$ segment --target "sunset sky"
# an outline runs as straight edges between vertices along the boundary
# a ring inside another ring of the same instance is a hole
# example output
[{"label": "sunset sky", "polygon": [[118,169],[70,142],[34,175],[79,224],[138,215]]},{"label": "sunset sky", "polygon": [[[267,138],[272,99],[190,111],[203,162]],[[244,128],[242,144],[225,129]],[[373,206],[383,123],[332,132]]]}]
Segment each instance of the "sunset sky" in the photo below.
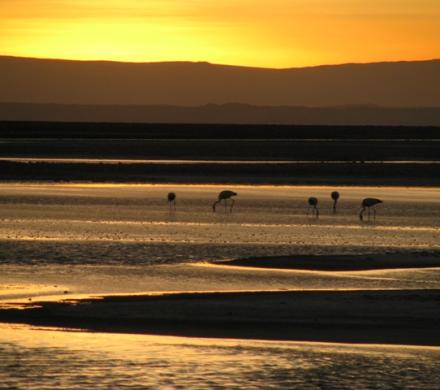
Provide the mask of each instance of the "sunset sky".
[{"label": "sunset sky", "polygon": [[0,54],[8,55],[74,59],[101,59],[131,61],[207,61],[216,63],[271,67],[289,67],[350,62],[367,62],[440,58],[440,0],[202,0],[0,0]]}]

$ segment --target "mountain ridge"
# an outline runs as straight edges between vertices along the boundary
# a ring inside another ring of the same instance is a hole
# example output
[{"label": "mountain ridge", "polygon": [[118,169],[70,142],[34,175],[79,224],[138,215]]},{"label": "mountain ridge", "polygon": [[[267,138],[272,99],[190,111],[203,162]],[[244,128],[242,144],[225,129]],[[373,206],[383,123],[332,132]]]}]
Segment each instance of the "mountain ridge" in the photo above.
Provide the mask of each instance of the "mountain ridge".
[{"label": "mountain ridge", "polygon": [[323,64],[304,66],[295,66],[278,68],[276,67],[263,67],[247,65],[231,64],[216,63],[208,61],[156,61],[125,61],[101,59],[66,59],[54,57],[30,57],[7,55],[0,55],[0,61],[3,59],[26,60],[45,61],[70,62],[77,63],[99,63],[122,64],[148,65],[167,64],[183,64],[206,65],[225,67],[264,70],[290,70],[311,69],[332,67],[359,66],[370,65],[393,64],[440,62],[440,58],[434,58],[419,60],[399,60],[395,61],[389,60],[366,62],[346,62],[330,64]]},{"label": "mountain ridge", "polygon": [[316,67],[276,69],[211,64],[204,62],[171,62],[137,63],[40,59],[0,56],[0,74],[4,76],[0,80],[0,102],[77,104],[92,105],[153,105],[198,106],[209,104],[241,103],[256,106],[305,106],[309,107],[359,105],[373,105],[389,107],[440,107],[440,60],[391,62],[382,62],[361,64],[324,65]]}]

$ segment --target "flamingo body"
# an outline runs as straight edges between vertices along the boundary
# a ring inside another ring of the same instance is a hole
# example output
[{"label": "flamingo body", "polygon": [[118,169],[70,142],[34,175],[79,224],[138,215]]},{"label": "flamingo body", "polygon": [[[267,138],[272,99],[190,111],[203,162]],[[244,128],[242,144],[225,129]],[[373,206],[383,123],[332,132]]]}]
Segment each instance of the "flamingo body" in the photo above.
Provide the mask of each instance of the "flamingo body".
[{"label": "flamingo body", "polygon": [[307,214],[309,214],[311,209],[312,209],[312,214],[314,214],[317,218],[319,215],[319,211],[317,207],[318,203],[318,199],[315,197],[310,197],[308,200],[309,207],[308,210]]},{"label": "flamingo body", "polygon": [[217,201],[215,201],[212,207],[214,212],[216,211],[216,207],[219,203],[223,201],[225,205],[225,209],[226,211],[227,204],[227,200],[231,200],[230,210],[231,212],[235,202],[234,199],[231,199],[235,196],[237,196],[237,193],[229,190],[224,190],[226,191],[222,191],[219,193]]},{"label": "flamingo body", "polygon": [[340,196],[339,192],[335,191],[334,190],[331,194],[331,197],[333,201],[333,213],[336,213],[337,203],[340,197]]},{"label": "flamingo body", "polygon": [[363,218],[363,215],[366,210],[368,210],[368,215],[370,218],[370,209],[373,208],[374,216],[375,219],[376,213],[375,206],[383,202],[382,200],[375,198],[364,198],[361,204],[361,210],[359,216],[359,217],[362,222]]},{"label": "flamingo body", "polygon": [[176,194],[173,192],[169,192],[167,196],[167,198],[170,209],[172,208],[172,205],[175,209],[176,205]]}]

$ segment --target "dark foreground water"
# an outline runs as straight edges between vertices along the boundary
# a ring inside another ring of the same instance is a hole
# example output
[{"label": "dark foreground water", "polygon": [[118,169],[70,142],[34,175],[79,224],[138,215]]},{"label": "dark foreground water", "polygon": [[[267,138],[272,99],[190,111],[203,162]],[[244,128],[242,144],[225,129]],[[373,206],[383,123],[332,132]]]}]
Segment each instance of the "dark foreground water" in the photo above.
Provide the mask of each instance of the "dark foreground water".
[{"label": "dark foreground water", "polygon": [[59,331],[2,325],[0,329],[0,357],[2,365],[0,372],[0,388],[45,389],[116,389],[299,389],[437,389],[440,376],[440,348],[430,348],[397,346],[357,345],[229,340],[197,339]]}]

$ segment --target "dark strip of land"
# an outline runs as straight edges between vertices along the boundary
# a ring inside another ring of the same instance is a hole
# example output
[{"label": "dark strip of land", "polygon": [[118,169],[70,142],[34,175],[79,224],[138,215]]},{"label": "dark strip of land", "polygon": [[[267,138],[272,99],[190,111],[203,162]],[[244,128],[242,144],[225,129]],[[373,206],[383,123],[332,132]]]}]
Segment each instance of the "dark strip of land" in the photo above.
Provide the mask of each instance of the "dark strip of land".
[{"label": "dark strip of land", "polygon": [[186,293],[157,296],[117,296],[69,302],[32,304],[28,308],[0,310],[0,322],[6,322],[88,329],[96,331],[146,333],[201,337],[216,337],[285,340],[295,340],[423,345],[440,346],[440,290],[411,290],[391,291],[306,291],[286,292]]},{"label": "dark strip of land", "polygon": [[252,267],[274,269],[309,270],[324,271],[357,271],[387,269],[426,268],[440,267],[440,252],[429,252],[402,253],[380,254],[350,255],[298,255],[255,258],[238,259],[220,262],[218,264],[229,266]]},{"label": "dark strip of land", "polygon": [[199,163],[195,162],[185,164],[177,163],[124,163],[116,164],[96,163],[0,161],[0,181],[66,181],[164,183],[198,184],[226,184],[311,185],[352,185],[423,186],[440,186],[440,164],[436,163],[419,164],[415,163],[400,164],[362,163],[335,163],[243,164],[228,163],[222,164]]},{"label": "dark strip of land", "polygon": [[[440,138],[440,126],[418,125],[409,126],[385,125],[323,125],[302,125],[226,123],[193,123],[189,122],[177,123],[132,123],[88,122],[76,122],[73,118],[72,122],[60,121],[14,121],[0,120],[0,138],[22,138],[93,139],[218,139],[263,139],[267,140],[284,139],[294,140],[309,139],[357,139],[361,140],[374,139],[414,139],[427,140]],[[440,118],[440,107],[436,109],[436,116]],[[423,109],[418,109],[421,116],[425,115]],[[117,110],[119,106],[111,107],[111,111]],[[11,110],[11,107],[4,107],[5,111]],[[0,109],[6,104],[0,102]],[[315,116],[319,119],[319,110]],[[96,108],[89,108],[95,113]],[[52,109],[57,109],[56,104]]]},{"label": "dark strip of land", "polygon": [[219,160],[232,161],[279,161],[344,162],[419,161],[440,161],[440,140],[420,140],[416,141],[388,140],[236,140],[176,140],[78,139],[63,140],[55,139],[0,139],[0,157],[61,158],[129,159],[164,160],[202,160],[215,161]]},{"label": "dark strip of land", "polygon": [[[0,122],[0,158],[12,160],[0,162],[0,180],[139,182],[262,184],[344,184],[377,185],[433,186],[440,185],[440,128],[416,127],[392,127],[272,126],[240,125],[155,124]],[[81,163],[53,161],[49,159],[95,159]],[[109,160],[125,160],[118,164],[105,163]]]}]

